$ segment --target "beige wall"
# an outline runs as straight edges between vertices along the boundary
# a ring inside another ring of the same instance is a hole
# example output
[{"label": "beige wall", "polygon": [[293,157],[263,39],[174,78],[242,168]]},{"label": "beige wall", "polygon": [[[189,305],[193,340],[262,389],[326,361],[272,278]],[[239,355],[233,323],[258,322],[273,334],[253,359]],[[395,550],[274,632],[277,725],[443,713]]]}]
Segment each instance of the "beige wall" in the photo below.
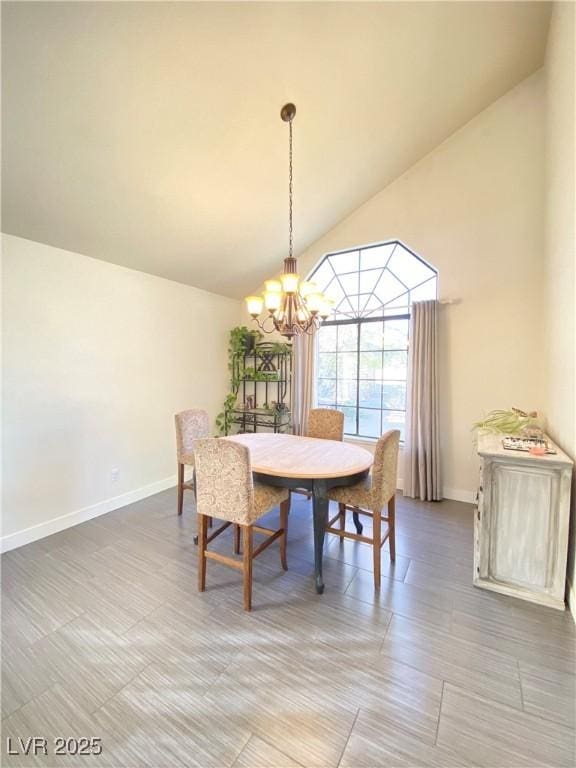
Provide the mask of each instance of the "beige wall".
[{"label": "beige wall", "polygon": [[[4,303],[4,476],[3,547],[17,546],[175,483],[174,412],[189,407],[206,408],[213,420],[227,391],[227,342],[229,329],[236,324],[240,303],[198,289],[16,237],[3,236]],[[118,481],[111,480],[112,469],[119,469]]]},{"label": "beige wall", "polygon": [[[547,193],[544,298],[546,330],[544,365],[548,373],[545,405],[550,433],[572,457],[576,457],[576,394],[575,371],[576,344],[575,329],[576,270],[575,235],[575,144],[574,55],[575,9],[573,3],[555,3],[550,27],[545,71],[547,84],[546,156],[546,187]],[[569,560],[569,580],[575,584],[576,489],[573,489],[572,533]]]},{"label": "beige wall", "polygon": [[441,413],[444,492],[447,496],[472,500],[477,484],[477,462],[470,427],[488,409],[515,406],[530,409],[543,407],[542,325],[541,298],[542,273],[544,189],[543,151],[544,109],[544,76],[540,70],[481,113],[404,174],[327,233],[300,257],[300,272],[307,273],[326,252],[393,238],[401,239],[439,270],[440,297],[458,300],[457,304],[442,307]]}]

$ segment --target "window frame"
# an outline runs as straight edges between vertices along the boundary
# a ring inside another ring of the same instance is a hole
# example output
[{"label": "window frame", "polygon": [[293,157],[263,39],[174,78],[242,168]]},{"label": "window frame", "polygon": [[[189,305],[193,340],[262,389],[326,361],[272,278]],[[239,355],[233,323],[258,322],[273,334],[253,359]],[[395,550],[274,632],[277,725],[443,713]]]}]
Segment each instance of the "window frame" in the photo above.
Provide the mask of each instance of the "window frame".
[{"label": "window frame", "polygon": [[[361,268],[361,252],[389,245],[393,246],[380,276],[369,294],[374,295],[374,290],[386,270],[404,287],[408,300],[408,312],[400,311],[396,314],[385,314],[385,303],[381,308],[381,314],[377,316],[359,317],[347,317],[323,321],[321,328],[328,327],[353,325],[357,328],[356,349],[351,351],[356,354],[356,395],[354,407],[355,411],[355,432],[344,432],[345,436],[353,440],[368,441],[377,441],[377,437],[361,434],[360,429],[360,383],[365,380],[360,378],[362,326],[369,323],[382,323],[384,332],[386,321],[408,320],[408,331],[406,348],[399,351],[408,353],[410,341],[409,334],[409,323],[411,315],[411,293],[422,285],[431,280],[435,280],[436,300],[438,295],[438,271],[399,239],[393,239],[362,246],[352,247],[326,253],[310,273],[307,279],[314,281],[314,275],[331,256],[337,256],[349,253],[358,253],[358,269],[337,273],[331,263],[335,277],[341,288],[345,297],[349,297],[340,280],[341,275],[357,274],[359,283],[361,274],[371,270]],[[388,267],[398,245],[432,272],[429,277],[410,288]],[[383,399],[381,399],[381,408],[366,406],[366,410],[372,410],[380,412],[380,432],[384,415],[387,411],[406,414],[406,401],[403,408],[382,408]],[[335,404],[331,406],[319,403],[319,407],[347,407],[338,403],[338,382],[343,377],[338,377],[338,367],[334,378],[335,386]],[[320,378],[318,370],[315,377],[316,388]],[[382,353],[395,350],[381,349]],[[407,386],[407,377],[401,381]],[[317,345],[317,360],[320,353]],[[397,301],[397,297],[390,300],[392,302]],[[337,347],[333,354],[338,355]],[[383,388],[384,379],[380,379]]]},{"label": "window frame", "polygon": [[[353,325],[357,327],[357,337],[355,354],[357,358],[355,379],[356,385],[356,401],[354,407],[356,414],[356,429],[354,433],[344,431],[345,436],[355,439],[377,441],[377,437],[366,435],[360,433],[360,409],[373,410],[380,413],[380,418],[382,423],[382,415],[385,411],[406,413],[406,407],[402,408],[376,408],[360,405],[360,383],[367,380],[360,378],[361,332],[362,325],[370,323],[382,323],[395,320],[410,320],[410,314],[404,313],[403,314],[372,318],[335,320],[323,322],[321,327],[330,327],[346,325]],[[340,377],[337,372],[334,380],[336,384],[336,402],[334,408],[347,406],[337,403],[338,382]],[[391,349],[373,350],[377,352],[404,351],[408,352],[409,342],[408,336],[406,350],[397,350]],[[321,377],[316,373],[316,385]],[[318,407],[331,407],[320,403]],[[399,380],[406,384],[407,379]],[[334,354],[342,354],[334,350]],[[316,354],[320,354],[319,349]]]}]

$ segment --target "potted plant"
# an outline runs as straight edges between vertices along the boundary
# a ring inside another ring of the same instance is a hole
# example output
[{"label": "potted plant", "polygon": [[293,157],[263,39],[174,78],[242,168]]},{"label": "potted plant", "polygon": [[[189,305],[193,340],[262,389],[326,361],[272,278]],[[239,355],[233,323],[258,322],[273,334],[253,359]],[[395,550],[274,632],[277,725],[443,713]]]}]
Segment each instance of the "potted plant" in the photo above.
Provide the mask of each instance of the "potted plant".
[{"label": "potted plant", "polygon": [[252,352],[262,337],[261,332],[256,330],[248,331],[247,332],[245,340],[245,349],[246,353]]},{"label": "potted plant", "polygon": [[538,414],[536,411],[526,412],[516,408],[512,408],[508,410],[496,409],[491,411],[481,420],[473,424],[473,428],[485,433],[491,433],[511,435],[519,435],[528,436],[532,433],[537,434],[542,434],[542,430],[538,421]]}]

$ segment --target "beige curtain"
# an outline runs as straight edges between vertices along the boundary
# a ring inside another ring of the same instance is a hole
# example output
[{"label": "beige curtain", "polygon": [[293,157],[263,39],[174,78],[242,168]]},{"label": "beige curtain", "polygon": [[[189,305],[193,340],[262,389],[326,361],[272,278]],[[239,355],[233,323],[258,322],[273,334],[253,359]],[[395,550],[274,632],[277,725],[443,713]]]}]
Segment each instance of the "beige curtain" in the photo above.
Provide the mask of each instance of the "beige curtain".
[{"label": "beige curtain", "polygon": [[408,364],[406,425],[404,455],[404,495],[429,501],[442,499],[440,468],[438,370],[438,322],[439,306],[436,300],[412,303],[411,311]]},{"label": "beige curtain", "polygon": [[316,334],[308,335],[294,336],[293,343],[292,377],[291,392],[291,405],[293,433],[299,435],[306,434],[309,410],[314,407],[316,396],[315,392],[316,364]]}]

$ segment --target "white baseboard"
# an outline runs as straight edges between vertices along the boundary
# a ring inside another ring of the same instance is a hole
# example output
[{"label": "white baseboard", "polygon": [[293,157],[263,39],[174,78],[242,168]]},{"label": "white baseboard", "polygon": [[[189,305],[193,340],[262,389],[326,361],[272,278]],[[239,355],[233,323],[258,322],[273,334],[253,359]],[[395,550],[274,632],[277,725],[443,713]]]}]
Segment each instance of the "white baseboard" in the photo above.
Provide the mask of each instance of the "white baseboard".
[{"label": "white baseboard", "polygon": [[443,497],[447,499],[459,501],[471,504],[475,504],[476,500],[476,492],[466,490],[449,488],[445,487],[443,490]]},{"label": "white baseboard", "polygon": [[[121,495],[104,500],[94,505],[77,510],[5,536],[0,538],[0,552],[6,552],[61,531],[143,499],[175,486],[178,482],[175,475]],[[444,498],[470,503],[475,503],[475,493],[456,489],[444,488]],[[576,596],[574,589],[570,587],[569,597],[572,613],[576,616]],[[403,479],[398,479],[397,486],[400,491],[403,487]]]},{"label": "white baseboard", "polygon": [[[473,504],[476,502],[476,491],[471,491],[459,489],[447,488],[443,488],[443,498]],[[350,437],[345,437],[345,442],[360,445],[373,452],[377,441],[373,439]],[[403,490],[403,479],[397,478],[397,489]],[[403,443],[400,446],[400,452],[402,455],[404,448]],[[402,467],[402,462],[400,461],[398,466]]]},{"label": "white baseboard", "polygon": [[77,510],[5,536],[0,538],[0,552],[6,552],[87,521],[175,486],[178,480],[175,475],[129,492],[101,501],[94,505]]},{"label": "white baseboard", "polygon": [[568,589],[567,596],[568,606],[573,619],[576,624],[576,591],[574,585],[568,579]]},{"label": "white baseboard", "polygon": [[[459,489],[443,488],[443,499],[454,500],[472,504],[475,504],[476,500],[476,493],[472,491],[468,491]],[[403,490],[403,480],[398,479],[397,484],[397,490]]]}]

